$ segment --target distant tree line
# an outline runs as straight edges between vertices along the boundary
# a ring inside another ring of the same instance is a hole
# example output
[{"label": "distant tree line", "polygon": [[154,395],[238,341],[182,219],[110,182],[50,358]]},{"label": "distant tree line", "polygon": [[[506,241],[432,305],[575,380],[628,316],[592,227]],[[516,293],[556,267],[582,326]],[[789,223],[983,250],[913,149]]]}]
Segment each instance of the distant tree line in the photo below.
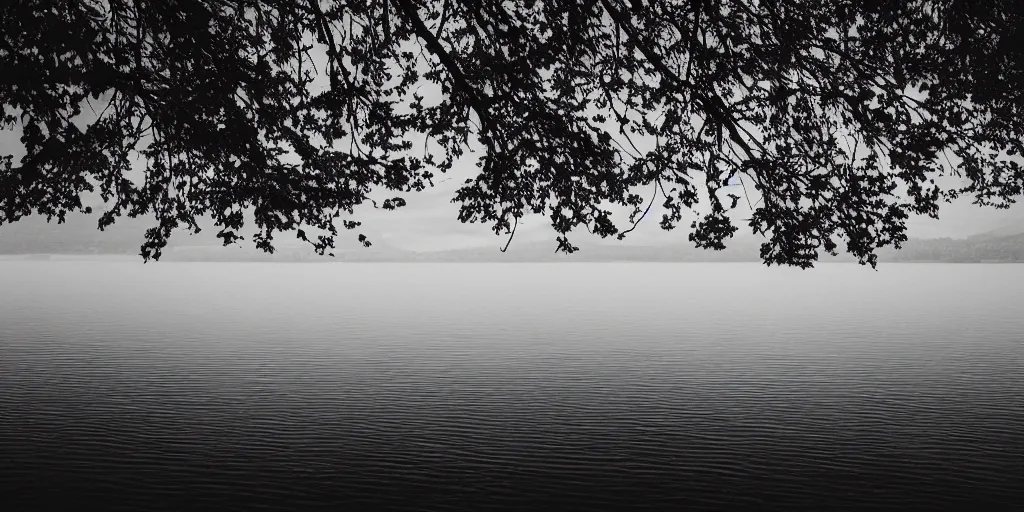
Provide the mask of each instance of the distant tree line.
[{"label": "distant tree line", "polygon": [[984,262],[1024,262],[1024,234],[1012,237],[959,239],[942,238],[938,239],[911,239],[904,243],[901,250],[885,250],[880,256],[884,261],[927,261],[965,263]]},{"label": "distant tree line", "polygon": [[[758,261],[758,250],[755,241],[748,238],[742,243],[731,244],[725,251],[704,251],[684,246],[643,246],[611,245],[577,252],[572,255],[556,254],[536,244],[522,244],[503,254],[488,248],[479,248],[418,254],[393,249],[381,250],[379,245],[369,250],[349,251],[338,257],[344,261],[637,261],[661,262],[714,261],[726,262]],[[63,225],[46,223],[39,219],[31,219],[14,225],[0,227],[0,255],[55,254],[88,255],[127,255],[137,253],[139,236],[148,224],[142,219],[130,219],[103,233],[97,232],[85,216],[73,216]],[[884,248],[877,253],[882,262],[921,261],[960,263],[992,261],[1007,262],[1024,262],[1024,234],[1009,236],[978,236],[967,239],[910,239],[903,243],[901,249]],[[269,254],[248,246],[236,247],[226,250],[209,239],[199,241],[187,237],[177,239],[165,249],[169,260],[230,261],[313,261],[322,260],[300,246],[282,250]],[[850,255],[841,255],[835,261],[855,261]]]}]

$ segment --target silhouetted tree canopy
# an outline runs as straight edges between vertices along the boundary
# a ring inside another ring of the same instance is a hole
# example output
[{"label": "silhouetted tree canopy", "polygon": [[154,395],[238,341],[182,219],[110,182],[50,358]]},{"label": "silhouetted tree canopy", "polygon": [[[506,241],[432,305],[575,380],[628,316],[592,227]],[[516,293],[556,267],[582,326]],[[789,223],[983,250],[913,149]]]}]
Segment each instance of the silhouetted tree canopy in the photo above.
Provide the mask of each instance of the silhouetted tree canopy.
[{"label": "silhouetted tree canopy", "polygon": [[[0,169],[0,225],[35,213],[60,220],[70,211],[86,211],[82,194],[98,191],[108,206],[98,219],[101,230],[123,215],[155,214],[158,224],[146,234],[141,256],[156,259],[176,227],[197,231],[196,217],[212,216],[226,245],[239,238],[246,210],[253,214],[256,246],[271,251],[274,234],[292,230],[322,253],[334,247],[338,227],[357,228],[352,212],[375,190],[393,191],[383,209],[403,206],[400,194],[422,190],[472,147],[480,147],[478,173],[456,192],[462,222],[486,222],[498,233],[510,233],[528,212],[548,215],[560,250],[573,252],[568,234],[582,227],[599,236],[624,236],[659,198],[665,209],[660,226],[671,230],[700,200],[707,203],[688,236],[699,247],[720,248],[738,228],[727,214],[744,197],[720,190],[739,176],[758,192],[746,229],[765,235],[761,253],[765,262],[809,267],[821,252],[845,251],[874,266],[876,248],[906,241],[905,222],[911,214],[937,215],[939,203],[966,194],[980,204],[1006,208],[1022,191],[1024,174],[1015,156],[1023,150],[1024,3],[1016,0],[336,0],[6,0],[0,7],[0,95],[5,129],[20,133],[26,154],[17,162],[7,154]],[[633,210],[627,223],[613,221],[612,204]],[[144,161],[144,179],[130,179],[132,161]],[[957,186],[942,186],[940,176],[961,176]]]}]

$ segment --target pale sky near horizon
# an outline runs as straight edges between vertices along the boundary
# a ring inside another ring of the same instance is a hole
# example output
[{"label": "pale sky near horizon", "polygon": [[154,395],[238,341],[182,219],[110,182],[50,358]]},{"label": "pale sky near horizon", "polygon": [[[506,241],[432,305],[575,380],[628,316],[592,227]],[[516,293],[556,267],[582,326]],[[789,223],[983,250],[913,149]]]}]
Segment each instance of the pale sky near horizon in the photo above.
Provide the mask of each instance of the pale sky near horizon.
[{"label": "pale sky near horizon", "polygon": [[[434,180],[436,186],[419,193],[403,194],[409,205],[396,211],[375,210],[369,205],[357,210],[356,220],[362,221],[367,234],[398,248],[410,250],[435,250],[482,246],[502,246],[507,237],[495,235],[486,224],[462,224],[457,219],[459,205],[450,202],[457,188],[476,172],[475,155],[469,154],[446,175],[440,175]],[[941,205],[939,220],[924,218],[910,219],[911,236],[925,238],[949,237],[960,238],[993,228],[1020,216],[1021,206],[1016,206],[1010,210],[998,210],[973,206],[968,199],[961,199],[954,203]],[[684,219],[674,231],[666,232],[659,228],[663,198],[659,195],[646,218],[621,242],[611,239],[603,241],[584,232],[571,237],[574,242],[588,241],[592,243],[621,243],[643,245],[665,245],[686,242],[689,220]],[[553,241],[555,234],[546,218],[538,215],[531,215],[520,221],[515,237],[516,243],[535,241]],[[16,162],[24,152],[17,132],[9,130],[0,131],[0,154],[14,154]],[[741,200],[741,206],[735,214],[740,219],[750,212]],[[649,201],[652,190],[640,190],[641,194]],[[281,237],[280,242],[290,244],[290,237]],[[620,226],[627,226],[626,217],[622,215]],[[741,232],[747,228],[740,224]]]},{"label": "pale sky near horizon", "polygon": [[[400,249],[425,251],[483,246],[502,247],[507,237],[495,235],[486,224],[462,224],[457,218],[459,206],[450,202],[456,190],[477,169],[471,160],[461,162],[449,173],[435,179],[436,186],[419,193],[403,194],[409,205],[396,211],[375,210],[369,205],[357,210],[356,219],[362,221],[367,234]],[[994,227],[1019,215],[1021,208],[1017,206],[1010,210],[997,210],[971,205],[969,200],[963,199],[955,203],[942,205],[940,221],[924,218],[912,219],[910,223],[911,236],[926,238],[949,237],[958,238],[968,236]],[[620,243],[642,245],[687,244],[688,220],[683,220],[675,230],[666,233],[659,226],[663,198],[659,195],[646,218],[622,242],[612,239],[603,241],[584,232],[574,235],[571,239],[577,243],[585,241],[592,243]],[[556,235],[545,217],[532,214],[519,222],[514,243],[534,241],[553,241]],[[0,154],[17,154],[23,152],[17,136],[9,131],[0,132]],[[737,215],[742,218],[749,211],[744,205]],[[280,237],[280,242],[290,245],[290,237]],[[651,190],[644,192],[645,201],[649,201]],[[621,226],[626,226],[626,217],[621,215]],[[741,232],[746,229],[745,225],[740,225]]]}]

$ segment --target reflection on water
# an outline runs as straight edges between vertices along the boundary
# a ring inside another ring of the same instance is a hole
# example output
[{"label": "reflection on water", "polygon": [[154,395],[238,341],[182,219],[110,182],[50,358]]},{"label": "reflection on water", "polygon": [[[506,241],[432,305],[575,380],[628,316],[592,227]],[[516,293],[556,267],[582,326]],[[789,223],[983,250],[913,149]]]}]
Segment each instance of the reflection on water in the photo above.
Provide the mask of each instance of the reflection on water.
[{"label": "reflection on water", "polygon": [[878,272],[852,265],[829,265],[806,272],[741,264],[420,265],[142,264],[119,262],[0,262],[0,500],[27,509],[95,505],[111,510],[334,510],[348,506],[419,510],[530,510],[545,503],[561,510],[720,508],[737,505],[760,509],[950,508],[957,505],[1017,505],[1024,496],[1019,470],[1024,452],[1024,349],[1021,344],[1024,266],[888,265]]}]

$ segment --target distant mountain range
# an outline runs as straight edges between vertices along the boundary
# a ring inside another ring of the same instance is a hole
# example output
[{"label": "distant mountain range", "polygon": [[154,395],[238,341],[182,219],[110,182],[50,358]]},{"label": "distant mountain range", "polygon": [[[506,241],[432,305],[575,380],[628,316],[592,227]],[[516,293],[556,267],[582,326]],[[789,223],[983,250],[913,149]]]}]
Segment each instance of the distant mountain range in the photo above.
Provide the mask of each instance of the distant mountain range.
[{"label": "distant mountain range", "polygon": [[[587,262],[632,261],[661,262],[727,262],[760,261],[759,248],[762,238],[747,234],[731,239],[725,251],[700,250],[685,242],[685,235],[680,236],[681,242],[668,245],[644,246],[593,241],[588,235],[577,235],[573,240],[582,250],[572,255],[555,253],[555,242],[513,241],[507,252],[500,252],[498,245],[429,252],[415,252],[396,248],[383,241],[384,237],[364,232],[375,242],[371,248],[363,248],[354,239],[355,233],[342,233],[334,258],[317,256],[304,242],[284,237],[276,241],[277,252],[271,256],[245,242],[240,246],[223,247],[215,236],[216,229],[209,224],[200,234],[191,236],[177,232],[164,252],[163,261],[332,261],[375,262],[551,262],[562,261]],[[97,216],[76,215],[68,218],[65,224],[47,223],[43,217],[30,217],[10,225],[0,226],[0,255],[72,254],[77,255],[137,255],[147,228],[153,225],[152,220],[123,218],[102,233],[96,229]],[[1024,215],[1001,219],[1003,223],[966,238],[910,239],[899,252],[888,247],[878,252],[881,261],[977,262],[982,261],[1024,262]],[[834,258],[824,254],[821,261],[854,261],[845,254]]]}]

